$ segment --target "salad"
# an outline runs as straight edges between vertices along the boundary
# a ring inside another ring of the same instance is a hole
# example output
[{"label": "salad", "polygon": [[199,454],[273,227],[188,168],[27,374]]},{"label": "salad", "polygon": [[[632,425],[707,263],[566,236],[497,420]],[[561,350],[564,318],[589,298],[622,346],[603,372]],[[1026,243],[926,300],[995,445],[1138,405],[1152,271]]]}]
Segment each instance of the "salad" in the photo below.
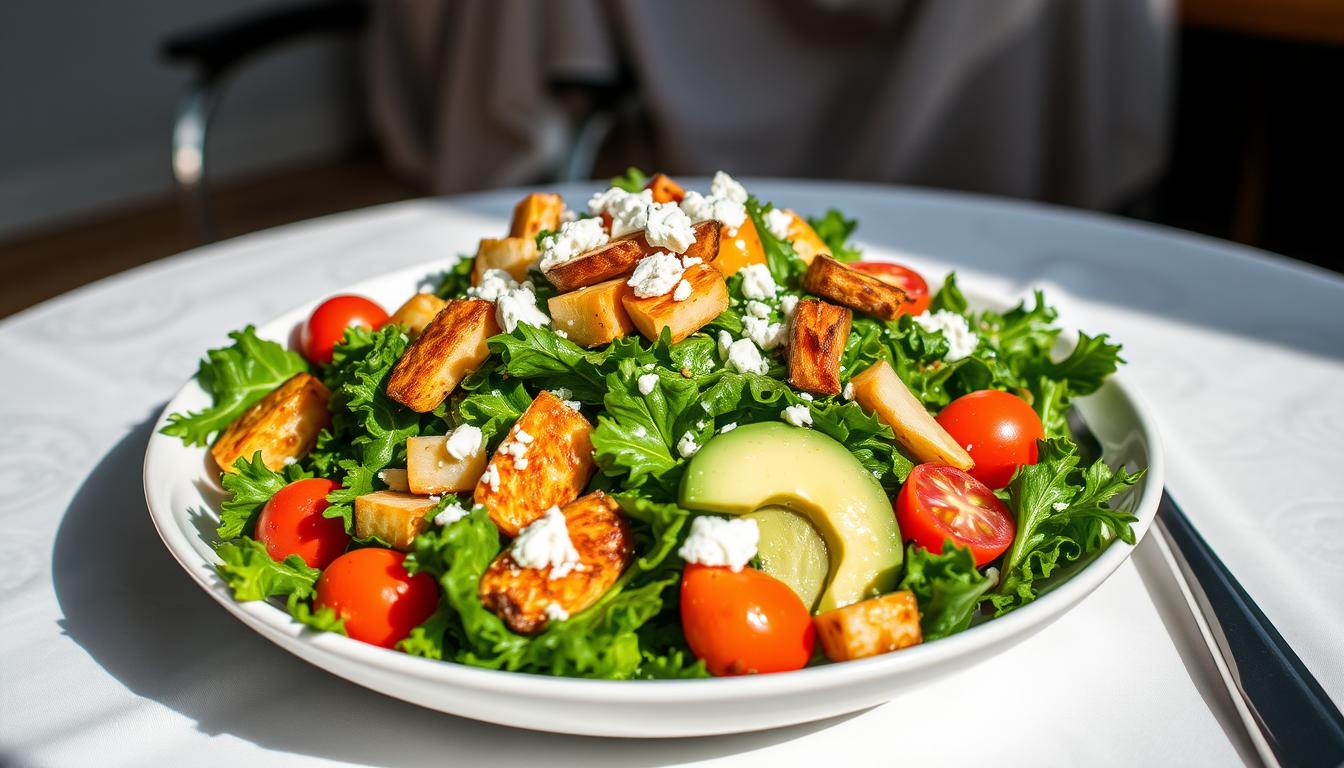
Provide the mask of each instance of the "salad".
[{"label": "salad", "polygon": [[615,679],[681,678],[777,672],[889,653],[954,634],[1032,602],[1048,583],[1118,540],[1133,543],[1133,516],[1108,504],[1143,474],[1082,461],[1065,419],[1074,398],[1094,392],[1120,363],[1119,345],[1086,333],[1062,360],[1051,356],[1061,329],[1041,294],[1005,312],[972,308],[949,273],[935,292],[914,269],[864,258],[851,238],[857,224],[834,209],[812,219],[759,200],[723,171],[704,192],[632,169],[575,213],[558,194],[529,194],[517,205],[506,237],[485,239],[391,314],[368,298],[343,294],[324,300],[298,328],[297,350],[263,339],[248,325],[202,359],[196,379],[212,403],[198,412],[170,414],[163,432],[209,450],[222,475],[216,570],[238,600],[270,600],[309,627],[427,658],[510,671]]}]

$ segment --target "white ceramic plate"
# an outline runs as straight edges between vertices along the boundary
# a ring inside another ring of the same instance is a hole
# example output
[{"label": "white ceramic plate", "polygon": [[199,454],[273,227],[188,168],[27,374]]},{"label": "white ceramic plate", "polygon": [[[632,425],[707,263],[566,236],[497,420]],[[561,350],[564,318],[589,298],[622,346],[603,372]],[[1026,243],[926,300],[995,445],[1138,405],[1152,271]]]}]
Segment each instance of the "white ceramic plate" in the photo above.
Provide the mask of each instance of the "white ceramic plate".
[{"label": "white ceramic plate", "polygon": [[[204,408],[210,401],[193,378],[168,402],[148,446],[144,466],[145,493],[153,523],[173,556],[207,593],[251,628],[297,656],[332,673],[379,692],[443,712],[516,727],[575,734],[624,737],[676,737],[752,731],[806,722],[861,710],[888,700],[894,693],[933,680],[949,670],[981,662],[1039,631],[1098,587],[1130,554],[1133,547],[1117,542],[1072,576],[1032,603],[1005,616],[944,639],[875,658],[772,675],[687,681],[597,681],[495,671],[412,657],[333,634],[312,632],[291,619],[283,609],[266,602],[237,603],[214,569],[213,537],[222,490],[205,449],[186,447],[177,439],[159,434],[169,413]],[[1162,448],[1152,419],[1121,373],[1078,405],[1112,465],[1149,468],[1143,480],[1115,502],[1138,516],[1134,534],[1141,540],[1155,516],[1164,476]],[[367,296],[390,308],[399,306],[424,278],[444,265],[429,263],[358,283],[343,291]],[[295,308],[257,329],[261,336],[284,343],[321,298]],[[973,306],[1006,308],[1011,302],[976,291],[973,281],[961,280]],[[866,258],[882,258],[880,250],[869,247]],[[1075,338],[1061,339],[1066,350]]]}]

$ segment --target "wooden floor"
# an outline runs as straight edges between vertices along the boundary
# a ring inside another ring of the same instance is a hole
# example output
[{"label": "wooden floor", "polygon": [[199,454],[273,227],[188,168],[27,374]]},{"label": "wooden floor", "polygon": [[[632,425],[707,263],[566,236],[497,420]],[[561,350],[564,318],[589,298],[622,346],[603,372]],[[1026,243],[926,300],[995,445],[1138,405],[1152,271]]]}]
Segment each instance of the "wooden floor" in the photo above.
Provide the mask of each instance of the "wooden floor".
[{"label": "wooden floor", "polygon": [[[4,317],[76,287],[201,244],[184,209],[175,197],[156,203],[0,243],[0,317]],[[321,215],[413,197],[416,193],[394,177],[380,159],[366,152],[216,186],[210,197],[217,237],[221,239]]]}]

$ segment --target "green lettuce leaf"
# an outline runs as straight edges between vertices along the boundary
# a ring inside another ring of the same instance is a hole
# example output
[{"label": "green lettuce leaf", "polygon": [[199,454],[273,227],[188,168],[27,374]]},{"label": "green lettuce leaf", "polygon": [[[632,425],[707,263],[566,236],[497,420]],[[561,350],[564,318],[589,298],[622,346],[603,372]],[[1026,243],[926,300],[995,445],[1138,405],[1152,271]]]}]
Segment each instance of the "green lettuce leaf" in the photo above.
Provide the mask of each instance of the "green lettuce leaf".
[{"label": "green lettuce leaf", "polygon": [[976,569],[973,555],[969,548],[958,548],[949,540],[943,545],[943,553],[937,554],[912,544],[907,549],[904,574],[899,589],[913,591],[919,607],[921,631],[925,641],[935,640],[967,629],[982,596],[994,585],[989,578]]},{"label": "green lettuce leaf", "polygon": [[281,596],[294,596],[297,601],[311,597],[320,572],[316,569],[308,567],[300,557],[292,554],[279,563],[270,557],[264,545],[254,539],[244,536],[215,545],[215,551],[222,562],[216,565],[216,570],[233,592],[235,599],[241,601],[261,600]]},{"label": "green lettuce leaf", "polygon": [[833,258],[842,262],[853,262],[862,258],[862,251],[850,244],[849,238],[858,226],[857,220],[846,218],[838,209],[830,208],[823,217],[808,217],[807,221],[826,245]]},{"label": "green lettuce leaf", "polygon": [[776,282],[781,288],[796,289],[808,265],[796,253],[791,243],[775,237],[765,225],[764,214],[774,207],[770,204],[763,205],[753,196],[746,203],[747,212],[754,224],[762,243],[767,265]]},{"label": "green lettuce leaf", "polygon": [[297,464],[286,467],[283,473],[272,471],[264,465],[260,451],[256,451],[250,461],[240,457],[234,464],[235,472],[222,474],[221,483],[228,496],[220,505],[220,522],[217,528],[217,534],[223,542],[253,532],[257,517],[265,505],[274,494],[291,482],[313,476]]},{"label": "green lettuce leaf", "polygon": [[648,175],[638,168],[632,166],[628,167],[624,175],[614,177],[610,179],[611,186],[619,188],[627,192],[634,193],[638,193],[646,187],[649,181]]},{"label": "green lettuce leaf", "polygon": [[434,286],[433,293],[441,298],[447,299],[464,298],[467,294],[467,290],[471,285],[471,276],[474,265],[474,256],[463,254],[453,265],[438,274],[427,279],[428,283]]}]

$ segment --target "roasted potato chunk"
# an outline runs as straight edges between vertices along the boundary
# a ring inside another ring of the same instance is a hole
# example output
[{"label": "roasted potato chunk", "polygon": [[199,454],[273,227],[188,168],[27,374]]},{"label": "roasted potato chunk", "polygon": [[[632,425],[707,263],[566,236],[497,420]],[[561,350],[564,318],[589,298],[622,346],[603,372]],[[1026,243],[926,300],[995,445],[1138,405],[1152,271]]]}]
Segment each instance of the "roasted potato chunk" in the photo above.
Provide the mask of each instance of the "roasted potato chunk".
[{"label": "roasted potato chunk", "polygon": [[357,538],[369,538],[376,537],[395,549],[409,550],[416,536],[426,528],[425,516],[438,502],[422,496],[389,490],[384,490],[356,497],[354,504],[354,529]]},{"label": "roasted potato chunk", "polygon": [[761,240],[753,220],[748,216],[740,228],[731,228],[724,224],[721,228],[718,255],[712,263],[725,277],[731,276],[747,265],[766,262]]},{"label": "roasted potato chunk", "polygon": [[487,339],[499,333],[493,302],[476,299],[459,299],[448,302],[406,351],[393,369],[387,384],[387,393],[390,398],[418,412],[428,412],[441,403],[465,375],[474,370],[488,357]]},{"label": "roasted potato chunk", "polygon": [[[510,238],[522,238],[535,243],[536,236],[542,231],[558,231],[564,208],[564,201],[560,195],[552,193],[532,193],[523,198],[515,207],[509,233]],[[515,276],[520,281],[521,277]]]},{"label": "roasted potato chunk", "polygon": [[390,468],[379,471],[377,476],[385,485],[387,490],[403,492],[409,492],[409,484],[407,470],[398,468]]},{"label": "roasted potato chunk", "polygon": [[664,327],[670,329],[673,343],[680,341],[710,322],[727,308],[729,299],[726,283],[722,274],[715,268],[701,263],[686,269],[682,277],[691,285],[691,294],[681,301],[676,301],[673,292],[660,296],[641,298],[630,293],[622,297],[622,303],[632,322],[647,339],[657,340]]},{"label": "roasted potato chunk", "polygon": [[680,203],[686,194],[684,188],[665,174],[657,173],[650,180],[646,186],[652,193],[653,200],[660,203],[675,202]]},{"label": "roasted potato chunk", "polygon": [[793,210],[784,210],[791,218],[788,230],[787,238],[792,244],[795,252],[806,263],[811,264],[818,255],[831,256],[829,248],[808,222]]},{"label": "roasted potato chunk", "polygon": [[413,338],[419,335],[424,329],[445,306],[446,301],[433,294],[421,292],[414,295],[392,314],[388,322],[402,326],[406,331],[407,335]]},{"label": "roasted potato chunk", "polygon": [[570,408],[548,391],[541,391],[497,448],[475,488],[474,501],[488,508],[492,520],[501,531],[512,537],[552,506],[562,506],[576,498],[586,485],[594,469],[590,434],[593,426],[577,411]]},{"label": "roasted potato chunk", "polygon": [[805,299],[798,302],[793,318],[789,351],[789,381],[792,386],[819,395],[837,395],[841,394],[840,363],[851,328],[852,314],[850,310],[817,300]]},{"label": "roasted potato chunk", "polygon": [[500,553],[482,576],[479,586],[479,594],[486,608],[498,615],[513,631],[522,634],[534,634],[543,630],[551,620],[575,614],[593,605],[617,580],[633,558],[634,544],[628,522],[615,501],[599,491],[574,501],[562,508],[571,541],[579,555],[580,565],[562,577],[550,578],[550,568],[536,569],[519,567],[507,549]]},{"label": "roasted potato chunk", "polygon": [[547,301],[553,327],[558,331],[563,331],[571,341],[581,346],[590,347],[608,343],[614,339],[628,335],[635,329],[621,301],[624,296],[632,294],[625,278],[616,279],[583,288],[553,297]]},{"label": "roasted potato chunk", "polygon": [[[566,262],[554,266],[544,274],[557,289],[563,292],[595,284],[629,274],[641,259],[663,249],[650,246],[646,240],[643,231],[615,239],[604,245],[584,253]],[[719,250],[719,222],[707,221],[694,224],[695,240],[683,255],[698,258],[707,263],[715,260]]]},{"label": "roasted potato chunk", "polygon": [[848,267],[826,255],[819,255],[811,263],[802,280],[803,287],[808,291],[860,312],[888,320],[895,319],[910,302],[910,298],[899,288],[876,278]]},{"label": "roasted potato chunk", "polygon": [[852,378],[854,398],[865,410],[876,415],[893,428],[896,440],[910,457],[918,463],[939,463],[967,471],[975,465],[970,456],[927,411],[885,360],[880,360]]},{"label": "roasted potato chunk", "polygon": [[274,471],[283,470],[287,460],[297,460],[309,452],[315,444],[319,432],[330,425],[328,406],[330,392],[319,380],[307,373],[298,373],[288,379],[237,417],[220,435],[211,449],[211,455],[220,469],[225,472],[234,472],[234,464],[239,457],[249,460],[260,450],[264,465]]},{"label": "roasted potato chunk", "polygon": [[478,285],[488,269],[499,269],[505,271],[515,280],[521,282],[525,280],[529,269],[539,258],[534,238],[510,237],[501,239],[484,238],[480,240],[477,253],[473,264],[472,279],[473,285]]},{"label": "roasted potato chunk", "polygon": [[845,661],[869,657],[905,648],[922,642],[919,612],[914,594],[907,590],[892,593],[821,613],[814,618],[814,625],[825,655],[832,661]]},{"label": "roasted potato chunk", "polygon": [[437,494],[473,491],[485,467],[486,451],[483,444],[472,454],[463,459],[456,458],[446,451],[447,436],[421,436],[408,438],[406,446],[407,460],[406,477],[409,491],[418,494]]}]

